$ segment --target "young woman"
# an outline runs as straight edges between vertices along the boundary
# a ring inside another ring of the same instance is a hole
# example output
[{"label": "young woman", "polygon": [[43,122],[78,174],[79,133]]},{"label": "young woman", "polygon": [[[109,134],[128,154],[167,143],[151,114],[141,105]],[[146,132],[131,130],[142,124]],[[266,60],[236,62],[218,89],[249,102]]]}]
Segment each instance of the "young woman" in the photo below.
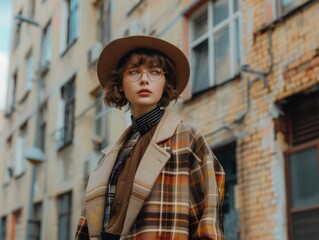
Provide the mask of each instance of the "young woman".
[{"label": "young woman", "polygon": [[100,83],[104,90],[106,104],[120,109],[127,106],[132,114],[132,126],[125,130],[116,142],[102,151],[104,156],[95,170],[91,173],[86,192],[84,205],[75,237],[76,240],[89,239],[180,239],[212,239],[219,240],[223,239],[222,205],[224,196],[224,171],[203,136],[194,128],[168,113],[165,108],[181,94],[188,82],[190,70],[187,58],[177,47],[163,40],[145,35],[139,35],[117,39],[108,44],[103,50],[98,61],[97,72]]}]

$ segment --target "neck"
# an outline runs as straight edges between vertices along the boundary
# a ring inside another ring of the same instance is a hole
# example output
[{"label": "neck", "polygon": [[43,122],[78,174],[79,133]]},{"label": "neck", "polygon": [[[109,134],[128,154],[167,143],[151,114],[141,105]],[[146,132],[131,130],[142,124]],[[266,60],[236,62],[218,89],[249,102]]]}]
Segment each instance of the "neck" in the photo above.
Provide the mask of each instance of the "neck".
[{"label": "neck", "polygon": [[146,114],[151,111],[155,109],[156,108],[158,107],[156,106],[148,106],[150,107],[140,108],[133,108],[132,106],[131,110],[133,118],[138,118],[143,115]]}]

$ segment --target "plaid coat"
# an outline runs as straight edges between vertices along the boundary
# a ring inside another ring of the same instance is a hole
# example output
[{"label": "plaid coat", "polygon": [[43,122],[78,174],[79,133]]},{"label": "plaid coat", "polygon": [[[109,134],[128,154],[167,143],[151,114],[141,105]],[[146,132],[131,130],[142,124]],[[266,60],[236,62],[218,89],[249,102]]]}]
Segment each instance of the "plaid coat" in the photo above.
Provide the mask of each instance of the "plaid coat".
[{"label": "plaid coat", "polygon": [[[223,226],[221,210],[224,196],[224,184],[225,176],[223,168],[213,154],[205,139],[198,131],[165,112],[140,163],[135,176],[132,192],[122,233],[120,239],[180,239],[206,239],[223,240]],[[105,155],[103,159],[91,174],[89,179],[85,196],[85,203],[80,217],[75,240],[99,240],[102,227],[106,188],[108,179],[120,148],[124,142],[131,128],[128,128],[115,143],[102,151]]]}]

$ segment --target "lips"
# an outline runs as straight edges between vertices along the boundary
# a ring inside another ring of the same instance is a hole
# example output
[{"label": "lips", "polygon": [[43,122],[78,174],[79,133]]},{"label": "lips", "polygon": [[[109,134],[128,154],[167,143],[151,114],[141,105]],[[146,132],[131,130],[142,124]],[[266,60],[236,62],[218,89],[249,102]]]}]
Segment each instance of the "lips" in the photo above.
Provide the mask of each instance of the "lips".
[{"label": "lips", "polygon": [[138,94],[148,94],[152,93],[150,90],[146,89],[142,89],[138,91]]}]

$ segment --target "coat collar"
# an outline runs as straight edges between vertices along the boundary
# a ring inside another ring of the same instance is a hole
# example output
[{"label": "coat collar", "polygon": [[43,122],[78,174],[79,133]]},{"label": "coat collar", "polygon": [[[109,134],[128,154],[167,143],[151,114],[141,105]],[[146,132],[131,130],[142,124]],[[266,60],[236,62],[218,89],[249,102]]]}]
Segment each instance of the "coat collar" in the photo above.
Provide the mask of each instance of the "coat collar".
[{"label": "coat collar", "polygon": [[[169,153],[163,149],[157,144],[168,139],[173,136],[178,125],[181,121],[170,114],[166,110],[155,131],[151,141],[142,158],[136,173],[133,184],[132,193],[130,198],[126,217],[123,229],[122,235],[126,235],[129,231],[142,207],[145,200],[149,195],[156,180],[161,171],[170,157]],[[99,235],[102,229],[103,215],[104,211],[105,197],[107,182],[121,146],[123,145],[131,130],[131,127],[128,127],[114,144],[102,150],[102,153],[105,155],[103,159],[96,169],[91,173],[86,192],[86,216],[90,235],[95,236]]]}]

